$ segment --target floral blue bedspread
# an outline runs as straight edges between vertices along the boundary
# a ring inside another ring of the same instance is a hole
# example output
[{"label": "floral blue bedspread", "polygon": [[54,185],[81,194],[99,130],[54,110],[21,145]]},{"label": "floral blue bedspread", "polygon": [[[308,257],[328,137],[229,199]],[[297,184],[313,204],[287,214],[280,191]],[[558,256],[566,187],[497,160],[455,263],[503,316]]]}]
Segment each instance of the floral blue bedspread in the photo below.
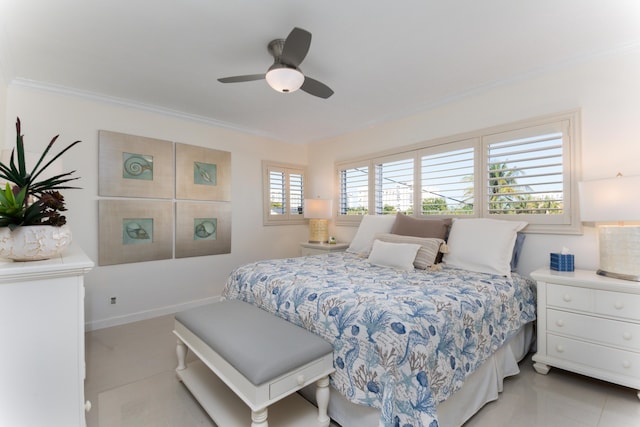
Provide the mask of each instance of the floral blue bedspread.
[{"label": "floral blue bedspread", "polygon": [[501,346],[523,325],[535,319],[534,283],[515,274],[511,278],[444,267],[441,271],[401,271],[369,264],[366,259],[347,253],[330,253],[316,256],[254,262],[237,268],[230,276],[223,292],[223,298],[243,300],[314,332],[333,344],[335,373],[331,377],[332,385],[352,402],[381,409],[381,426],[438,426],[435,406],[460,388],[468,375]]}]

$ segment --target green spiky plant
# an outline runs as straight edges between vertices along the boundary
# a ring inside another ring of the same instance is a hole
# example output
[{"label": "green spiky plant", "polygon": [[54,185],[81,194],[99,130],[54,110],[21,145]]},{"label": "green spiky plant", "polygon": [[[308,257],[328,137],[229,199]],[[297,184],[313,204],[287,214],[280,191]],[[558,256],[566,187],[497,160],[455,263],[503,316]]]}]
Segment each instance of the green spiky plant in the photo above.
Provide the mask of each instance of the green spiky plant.
[{"label": "green spiky plant", "polygon": [[12,230],[19,226],[40,225],[63,226],[66,222],[66,218],[59,213],[65,210],[64,199],[58,190],[80,188],[68,186],[68,182],[79,179],[79,177],[71,177],[76,171],[63,173],[38,181],[38,177],[54,162],[70,149],[82,141],[76,141],[70,144],[49,160],[45,159],[60,135],[53,137],[30,172],[28,172],[25,160],[25,152],[20,120],[17,117],[16,128],[16,146],[11,153],[9,164],[0,163],[0,181],[6,181],[7,183],[4,189],[0,189],[0,227],[7,227]]}]

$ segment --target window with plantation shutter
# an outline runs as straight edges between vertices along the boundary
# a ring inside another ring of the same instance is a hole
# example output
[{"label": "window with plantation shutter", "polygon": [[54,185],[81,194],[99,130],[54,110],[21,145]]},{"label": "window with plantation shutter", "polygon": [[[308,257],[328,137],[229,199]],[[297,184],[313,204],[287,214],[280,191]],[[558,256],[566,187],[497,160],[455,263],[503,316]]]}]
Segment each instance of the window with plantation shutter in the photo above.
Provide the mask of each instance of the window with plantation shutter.
[{"label": "window with plantation shutter", "polygon": [[474,215],[475,187],[475,175],[474,171],[475,155],[474,141],[464,141],[460,143],[446,145],[423,150],[421,154],[421,183],[420,196],[421,214],[426,216],[443,215]]},{"label": "window with plantation shutter", "polygon": [[357,166],[349,166],[339,169],[340,197],[340,203],[339,216],[359,216],[368,214],[369,188],[369,167],[366,165],[359,165]]},{"label": "window with plantation shutter", "polygon": [[571,192],[569,185],[571,178],[565,174],[566,164],[565,158],[569,155],[569,124],[566,120],[542,125],[527,127],[511,131],[488,135],[483,138],[483,145],[486,155],[484,179],[485,197],[485,216],[503,218],[515,217],[521,218],[529,222],[541,222],[547,224],[564,224],[570,222],[570,215],[566,205],[570,202],[567,197]]},{"label": "window with plantation shutter", "polygon": [[369,213],[381,215],[400,212],[419,217],[479,217],[520,220],[528,222],[525,232],[538,233],[579,234],[581,230],[576,198],[579,167],[579,110],[503,125],[397,149],[395,153],[360,158],[357,162],[340,162],[335,166],[339,174],[341,209],[336,224],[357,225],[362,215]]},{"label": "window with plantation shutter", "polygon": [[384,215],[395,214],[399,212],[407,214],[413,214],[414,182],[414,156],[396,160],[379,160],[375,162],[375,213]]},{"label": "window with plantation shutter", "polygon": [[264,161],[263,165],[264,187],[264,194],[263,221],[265,225],[273,225],[300,224],[304,223],[303,210],[305,169],[301,166],[283,164]]}]

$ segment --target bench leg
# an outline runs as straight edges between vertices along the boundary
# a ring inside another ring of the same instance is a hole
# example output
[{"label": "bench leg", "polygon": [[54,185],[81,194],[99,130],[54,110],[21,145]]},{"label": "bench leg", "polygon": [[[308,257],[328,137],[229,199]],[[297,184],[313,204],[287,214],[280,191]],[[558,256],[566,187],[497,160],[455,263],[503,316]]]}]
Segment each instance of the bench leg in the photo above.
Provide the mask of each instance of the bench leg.
[{"label": "bench leg", "polygon": [[330,396],[329,381],[329,377],[325,376],[316,382],[316,399],[318,407],[318,421],[320,426],[327,427],[330,423],[330,419],[327,414],[328,405]]},{"label": "bench leg", "polygon": [[177,343],[176,352],[178,360],[178,364],[176,370],[176,371],[180,371],[186,369],[186,364],[185,362],[188,349],[188,347],[179,339],[178,338]]},{"label": "bench leg", "polygon": [[252,424],[251,422],[251,427],[268,427],[268,423],[267,419],[268,415],[268,411],[267,407],[257,411],[252,411],[251,414]]}]

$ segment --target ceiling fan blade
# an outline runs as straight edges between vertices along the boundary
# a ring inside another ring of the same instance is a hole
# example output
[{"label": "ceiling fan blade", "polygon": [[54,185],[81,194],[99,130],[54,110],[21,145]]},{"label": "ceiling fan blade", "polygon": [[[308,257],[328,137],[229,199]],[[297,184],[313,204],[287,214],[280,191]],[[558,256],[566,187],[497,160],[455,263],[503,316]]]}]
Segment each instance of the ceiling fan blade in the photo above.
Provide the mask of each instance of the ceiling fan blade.
[{"label": "ceiling fan blade", "polygon": [[333,90],[323,83],[309,77],[305,77],[304,82],[300,89],[312,95],[322,98],[326,99],[333,95]]},{"label": "ceiling fan blade", "polygon": [[232,83],[252,81],[264,79],[265,78],[265,74],[255,74],[251,75],[246,75],[227,77],[223,78],[219,78],[218,81],[222,83]]},{"label": "ceiling fan blade", "polygon": [[303,60],[307,54],[310,46],[312,36],[311,33],[303,29],[295,27],[286,38],[280,59],[283,63],[297,68]]}]

